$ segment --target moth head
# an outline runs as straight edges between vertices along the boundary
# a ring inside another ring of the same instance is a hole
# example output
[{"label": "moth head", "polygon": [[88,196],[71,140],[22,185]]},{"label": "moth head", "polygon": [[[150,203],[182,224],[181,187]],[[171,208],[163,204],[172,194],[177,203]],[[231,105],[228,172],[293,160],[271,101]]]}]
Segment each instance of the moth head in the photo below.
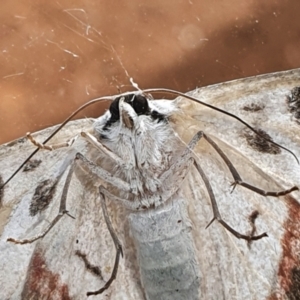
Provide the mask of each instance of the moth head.
[{"label": "moth head", "polygon": [[160,126],[168,122],[168,118],[175,109],[175,105],[170,103],[173,101],[163,100],[151,100],[150,96],[142,94],[128,94],[117,98],[112,102],[108,111],[95,122],[94,128],[97,134],[103,139],[113,137],[110,135],[119,134],[133,134],[144,130],[142,128],[155,129],[156,126]]},{"label": "moth head", "polygon": [[[118,110],[115,111],[119,119],[120,123],[120,127],[125,127],[129,129],[134,129],[136,123],[137,125],[138,121],[138,116],[143,115],[148,115],[150,114],[150,110],[149,106],[148,101],[146,98],[141,95],[129,95],[129,97],[123,96],[121,98],[117,99],[118,103]],[[112,104],[110,109],[111,110],[112,108]]]}]

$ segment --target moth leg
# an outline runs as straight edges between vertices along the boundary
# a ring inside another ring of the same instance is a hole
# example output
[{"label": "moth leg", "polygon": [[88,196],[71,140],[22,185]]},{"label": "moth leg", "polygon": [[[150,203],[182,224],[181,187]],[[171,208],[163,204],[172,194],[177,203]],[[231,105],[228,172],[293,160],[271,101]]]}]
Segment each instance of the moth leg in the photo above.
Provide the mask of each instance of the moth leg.
[{"label": "moth leg", "polygon": [[236,237],[240,239],[244,239],[248,241],[252,240],[256,240],[269,236],[265,233],[256,236],[250,235],[245,235],[238,232],[231,227],[224,221],[223,220],[219,211],[215,197],[211,186],[210,183],[203,170],[197,161],[195,161],[194,164],[196,168],[203,180],[211,200],[213,212],[213,218],[206,227],[207,228],[211,225],[214,220],[216,220],[226,229]]},{"label": "moth leg", "polygon": [[285,195],[300,189],[296,186],[293,186],[292,188],[285,190],[277,192],[270,191],[266,191],[258,188],[243,181],[239,174],[229,159],[225,154],[214,141],[207,136],[203,133],[203,136],[206,140],[216,151],[221,157],[226,164],[230,171],[234,179],[234,181],[232,184],[233,188],[232,191],[234,190],[237,185],[238,185],[242,186],[259,194],[263,196],[270,196],[277,197]]},{"label": "moth leg", "polygon": [[[209,137],[205,135],[203,131],[197,132],[189,143],[177,162],[172,165],[169,169],[160,176],[163,185],[164,182],[168,177],[173,178],[175,177],[173,174],[187,164],[186,160],[193,160],[196,168],[200,174],[204,182],[210,197],[212,205],[214,217],[211,221],[207,226],[208,228],[215,219],[230,232],[235,236],[240,239],[251,240],[257,240],[264,237],[268,235],[265,233],[255,236],[252,235],[250,236],[242,234],[236,231],[225,222],[222,218],[220,213],[218,209],[217,203],[212,189],[208,179],[199,164],[191,155],[193,149],[202,137],[203,137],[212,145],[225,161],[225,162],[229,162],[228,166],[234,178],[235,173],[242,184],[243,182],[238,173],[234,167],[229,160],[222,151]],[[172,187],[168,190],[164,190],[161,201],[165,201],[175,193],[178,189],[180,185],[176,184],[172,189]],[[177,175],[176,177],[176,183],[178,181]]]},{"label": "moth leg", "polygon": [[[160,205],[165,202],[173,196],[180,188],[181,184],[185,178],[191,166],[193,163],[200,174],[204,182],[210,197],[212,205],[214,217],[213,218],[206,228],[210,226],[213,221],[216,220],[230,232],[236,237],[240,239],[244,239],[248,241],[262,239],[260,238],[268,236],[264,233],[256,236],[252,235],[245,235],[238,232],[231,227],[223,220],[219,211],[215,197],[211,186],[208,179],[200,166],[197,162],[193,157],[189,157],[182,167],[179,174],[176,173],[171,175],[170,178],[166,178],[165,180],[172,180],[176,179],[176,184],[166,184],[163,181],[162,183],[165,187],[159,195],[155,194],[147,198],[147,202],[156,206]],[[120,198],[112,194],[106,189],[102,189],[101,192],[108,198],[113,201],[119,202],[124,204],[124,201],[129,201]],[[149,208],[144,206],[139,203],[139,205],[135,207],[136,210]],[[127,207],[132,209],[134,204],[131,204],[131,207]]]},{"label": "moth leg", "polygon": [[197,144],[204,135],[203,131],[198,131],[193,137],[175,163],[171,165],[169,169],[163,172],[159,177],[162,183],[163,182],[169,177],[184,166],[189,158],[191,157],[193,149],[194,149]]},{"label": "moth leg", "polygon": [[[268,235],[265,233],[256,236],[250,235],[245,235],[238,232],[228,225],[222,218],[220,213],[218,209],[217,203],[210,183],[203,170],[198,163],[194,158],[190,156],[192,150],[200,139],[203,137],[210,140],[202,131],[199,131],[192,139],[183,153],[178,162],[173,164],[170,169],[163,173],[161,177],[162,181],[162,185],[170,186],[163,183],[167,178],[169,176],[174,179],[175,175],[176,177],[176,183],[181,181],[185,178],[186,174],[183,173],[183,177],[181,178],[176,176],[173,172],[183,167],[188,167],[189,162],[193,161],[196,168],[200,174],[204,182],[210,197],[212,205],[214,217],[213,218],[206,228],[210,226],[215,219],[230,232],[236,237],[240,239],[244,239],[248,241],[253,240],[257,240]],[[162,203],[163,202],[169,199],[180,187],[180,183],[172,186],[168,189],[164,189],[160,199]],[[226,157],[229,162],[228,158]]]},{"label": "moth leg", "polygon": [[[113,160],[120,166],[127,166],[128,168],[128,162],[126,162],[110,150],[107,148],[92,135],[89,133],[85,132],[81,132],[82,137],[83,137],[90,143],[101,151]],[[202,136],[202,132],[198,132],[189,143],[183,154],[182,153],[181,158],[188,158],[190,157],[190,153]],[[162,182],[166,178],[172,174],[175,168],[181,168],[182,164],[187,161],[186,160],[180,159],[180,160],[177,165],[172,165],[168,170],[161,174],[159,178]]]},{"label": "moth leg", "polygon": [[52,151],[53,150],[65,147],[70,147],[75,141],[78,137],[78,135],[75,136],[69,140],[68,141],[57,144],[49,145],[42,144],[35,140],[29,131],[26,135],[27,139],[33,144],[40,149]]},{"label": "moth leg", "polygon": [[190,157],[180,171],[179,169],[179,174],[173,174],[169,179],[176,177],[177,184],[165,184],[165,182],[162,182],[162,186],[164,184],[165,188],[160,192],[158,194],[154,194],[147,197],[146,200],[147,205],[140,202],[134,201],[125,200],[111,193],[107,189],[102,189],[102,193],[108,198],[112,201],[118,202],[123,204],[123,206],[132,210],[141,210],[146,209],[153,206],[155,207],[160,205],[165,202],[173,196],[180,188],[181,184],[185,178],[190,168],[194,161],[194,158]]},{"label": "moth leg", "polygon": [[119,156],[114,153],[100,142],[91,134],[87,132],[81,132],[81,136],[84,138],[91,144],[98,149],[104,154],[111,158],[117,164],[121,166],[128,166],[128,162],[126,162],[119,157]]},{"label": "moth leg", "polygon": [[114,243],[116,250],[116,254],[114,266],[112,273],[109,279],[104,286],[100,289],[96,291],[91,292],[87,292],[87,296],[100,294],[109,288],[109,287],[115,279],[117,274],[120,258],[120,254],[123,258],[123,253],[122,246],[111,223],[107,209],[106,205],[105,196],[102,192],[105,188],[101,186],[100,185],[99,190],[101,202],[101,206],[105,220],[106,224]]},{"label": "moth leg", "polygon": [[13,238],[8,238],[7,240],[8,242],[12,242],[18,244],[22,244],[31,243],[39,239],[44,237],[54,226],[65,214],[69,216],[74,219],[76,219],[72,216],[71,216],[66,208],[66,205],[67,195],[71,180],[74,171],[75,165],[73,161],[70,168],[64,185],[62,194],[60,202],[60,206],[58,215],[56,216],[44,231],[37,235],[29,239],[18,240]]},{"label": "moth leg", "polygon": [[121,179],[114,176],[114,175],[107,171],[103,169],[99,166],[95,164],[80,153],[77,153],[75,159],[75,160],[79,161],[77,162],[83,169],[87,169],[87,173],[90,172],[94,174],[94,175],[117,188],[122,191],[127,192],[134,194],[135,194],[135,191],[131,188],[130,184]]}]

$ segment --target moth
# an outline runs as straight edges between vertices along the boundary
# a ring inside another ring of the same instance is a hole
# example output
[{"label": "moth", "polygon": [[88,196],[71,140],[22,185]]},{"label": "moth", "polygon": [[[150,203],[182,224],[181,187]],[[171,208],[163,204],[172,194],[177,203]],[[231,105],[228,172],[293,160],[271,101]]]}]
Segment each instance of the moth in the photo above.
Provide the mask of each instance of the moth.
[{"label": "moth", "polygon": [[[86,119],[68,122],[48,144],[58,146],[51,151],[42,148],[1,190],[0,291],[1,299],[87,299],[87,294],[94,299],[300,299],[300,209],[299,198],[300,174],[297,160],[300,156],[300,106],[299,69],[247,78],[197,89],[185,95],[215,106],[218,111],[181,97],[171,100],[153,100],[146,91],[129,93],[114,98],[109,111],[96,120]],[[35,148],[42,141],[49,137],[55,128],[48,128],[40,132],[4,145],[0,146],[0,170],[2,186]],[[220,113],[220,109],[236,115],[239,119]],[[245,126],[245,121],[253,127],[254,132]]]}]

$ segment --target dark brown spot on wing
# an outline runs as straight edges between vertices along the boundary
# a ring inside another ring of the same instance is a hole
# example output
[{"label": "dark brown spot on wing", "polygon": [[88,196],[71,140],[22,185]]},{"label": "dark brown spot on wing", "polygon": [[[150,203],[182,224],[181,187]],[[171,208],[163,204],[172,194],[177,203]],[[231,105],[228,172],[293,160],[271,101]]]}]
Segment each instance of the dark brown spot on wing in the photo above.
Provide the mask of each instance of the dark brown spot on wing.
[{"label": "dark brown spot on wing", "polygon": [[59,275],[52,272],[48,267],[43,256],[40,252],[36,251],[33,256],[30,263],[29,270],[27,274],[26,281],[22,293],[22,299],[64,299],[68,300],[70,299],[68,287],[67,285],[62,283]]},{"label": "dark brown spot on wing", "polygon": [[272,141],[272,139],[266,132],[261,129],[256,129],[260,135],[258,135],[252,131],[248,129],[245,129],[243,134],[247,141],[248,145],[252,147],[254,150],[265,153],[273,154],[277,154],[281,153],[281,149],[277,146],[271,143],[266,140],[267,139]]},{"label": "dark brown spot on wing", "polygon": [[2,187],[4,183],[2,176],[0,174],[0,207],[1,207],[4,194],[4,187]]},{"label": "dark brown spot on wing", "polygon": [[245,105],[243,108],[243,110],[251,112],[255,112],[263,110],[265,106],[264,105],[254,104],[256,103],[252,103],[249,105]]},{"label": "dark brown spot on wing", "polygon": [[75,253],[76,255],[82,259],[85,265],[86,269],[95,275],[99,277],[103,280],[103,277],[100,268],[96,266],[93,266],[88,260],[85,254],[77,250]]},{"label": "dark brown spot on wing", "polygon": [[[259,215],[259,212],[256,210],[252,212],[249,217],[249,221],[250,223],[252,228],[250,233],[249,236],[252,237],[255,235],[256,231],[256,227],[255,222]],[[251,240],[249,240],[248,243],[248,247],[250,248],[253,241]]]},{"label": "dark brown spot on wing", "polygon": [[8,147],[12,147],[16,145],[17,144],[22,144],[29,139],[26,138],[28,137],[23,137],[21,138],[20,138],[16,140],[10,142],[5,145]]},{"label": "dark brown spot on wing", "polygon": [[287,96],[287,104],[289,112],[291,113],[298,124],[300,124],[300,87],[296,87],[291,90],[291,94]]},{"label": "dark brown spot on wing", "polygon": [[37,159],[31,159],[33,160],[29,160],[25,165],[23,169],[23,172],[27,172],[31,171],[35,169],[40,165],[42,161]]},{"label": "dark brown spot on wing", "polygon": [[270,297],[269,300],[282,299],[296,300],[300,299],[300,229],[300,205],[297,200],[289,195],[284,198],[287,200],[288,210],[288,217],[286,221],[283,225],[283,228],[285,231],[284,235],[281,241],[283,252],[278,271],[277,275],[278,277],[278,286],[277,288]]},{"label": "dark brown spot on wing", "polygon": [[39,212],[46,209],[52,200],[54,196],[56,189],[58,181],[58,179],[54,180],[52,179],[48,179],[43,181],[37,186],[31,202],[29,210],[30,210],[30,216],[34,216]]}]

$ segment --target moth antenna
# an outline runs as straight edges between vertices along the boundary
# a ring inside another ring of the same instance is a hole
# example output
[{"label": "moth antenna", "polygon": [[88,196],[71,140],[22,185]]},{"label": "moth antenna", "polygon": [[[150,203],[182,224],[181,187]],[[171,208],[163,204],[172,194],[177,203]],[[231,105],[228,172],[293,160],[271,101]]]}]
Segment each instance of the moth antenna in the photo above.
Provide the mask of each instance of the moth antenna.
[{"label": "moth antenna", "polygon": [[[269,139],[262,135],[256,130],[246,122],[237,116],[231,113],[219,108],[204,102],[196,98],[174,90],[161,88],[154,89],[147,89],[142,92],[145,93],[165,93],[184,97],[205,106],[229,116],[235,119],[246,126],[252,131],[265,140],[271,143],[288,152],[293,155],[299,165],[299,161],[297,157],[292,151],[281,145]],[[111,101],[118,97],[135,94],[141,93],[141,90],[137,91],[132,91],[112,96],[106,96],[93,99],[89,101],[81,106],[76,110],[60,125],[56,128],[53,132],[42,144],[46,144],[52,137],[56,135],[56,133],[62,129],[72,118],[85,108],[98,102],[101,102],[106,100]],[[4,183],[0,188],[0,192],[8,183],[24,166],[39,150],[41,148],[38,148],[32,152],[18,168]]]},{"label": "moth antenna", "polygon": [[[89,101],[81,106],[76,110],[56,128],[53,132],[47,139],[42,142],[43,145],[47,143],[54,136],[76,115],[81,111],[87,107],[96,103],[99,102],[106,101],[104,100],[112,101],[117,97],[121,96],[125,96],[129,94],[132,94],[132,92],[128,92],[118,95],[110,96],[106,96],[93,99]],[[0,192],[15,176],[24,166],[40,149],[41,148],[36,148],[24,161],[17,169],[0,187]]]},{"label": "moth antenna", "polygon": [[277,146],[282,149],[290,153],[296,160],[299,165],[299,161],[297,157],[292,151],[285,147],[267,138],[261,134],[259,132],[246,122],[237,116],[231,113],[219,108],[204,102],[196,98],[177,91],[168,89],[160,88],[157,89],[148,89],[144,90],[144,93],[164,93],[171,94],[183,97],[193,101],[217,111],[229,116],[235,119],[244,125],[259,136],[261,137],[272,144]]},{"label": "moth antenna", "polygon": [[[111,96],[105,96],[93,99],[89,101],[81,106],[65,119],[51,134],[47,139],[42,142],[43,146],[45,144],[59,132],[72,118],[85,108],[98,102],[107,101],[113,101],[115,98],[133,94],[141,93],[140,89],[139,91],[133,91]],[[17,169],[0,187],[0,192],[15,176],[24,166],[40,149],[41,148],[36,148],[24,161]]]}]

